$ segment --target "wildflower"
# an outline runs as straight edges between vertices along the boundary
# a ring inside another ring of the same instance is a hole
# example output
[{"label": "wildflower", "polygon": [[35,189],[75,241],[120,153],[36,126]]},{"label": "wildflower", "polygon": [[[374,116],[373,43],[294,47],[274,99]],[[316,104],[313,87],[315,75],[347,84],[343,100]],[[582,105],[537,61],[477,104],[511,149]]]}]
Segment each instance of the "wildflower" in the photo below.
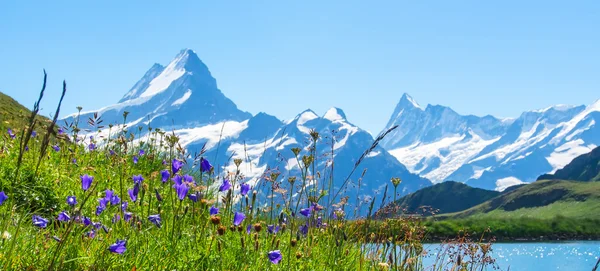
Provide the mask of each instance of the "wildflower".
[{"label": "wildflower", "polygon": [[183,162],[179,160],[175,159],[173,159],[172,162],[172,170],[173,174],[176,174],[182,168],[183,164]]},{"label": "wildflower", "polygon": [[162,198],[160,194],[159,193],[158,189],[155,188],[155,195],[158,201],[161,202],[162,202]]},{"label": "wildflower", "polygon": [[118,196],[119,195],[114,194],[110,199],[111,206],[112,205],[117,205],[119,204],[121,200]]},{"label": "wildflower", "polygon": [[145,153],[146,152],[142,149],[140,149],[138,154],[139,156],[143,156]]},{"label": "wildflower", "polygon": [[194,183],[194,180],[192,176],[186,174],[186,175],[183,176],[183,180],[186,182],[190,183]]},{"label": "wildflower", "polygon": [[108,249],[113,253],[122,254],[126,251],[126,240],[121,240],[117,239],[115,243],[111,245],[110,245]]},{"label": "wildflower", "polygon": [[204,158],[201,158],[200,167],[201,165],[201,171],[204,172],[210,172],[210,171],[212,168],[212,166],[208,160]]},{"label": "wildflower", "polygon": [[246,229],[246,233],[249,234],[251,233],[252,225],[250,224],[249,223]]},{"label": "wildflower", "polygon": [[113,224],[119,221],[120,220],[120,216],[118,213],[114,215],[112,221]]},{"label": "wildflower", "polygon": [[65,132],[64,131],[60,126],[57,131],[59,135],[61,135]]},{"label": "wildflower", "polygon": [[211,215],[215,215],[219,213],[219,209],[213,206],[211,206],[209,210],[209,214]]},{"label": "wildflower", "polygon": [[16,136],[10,128],[8,129],[8,133],[11,139],[15,139]]},{"label": "wildflower", "polygon": [[159,214],[155,214],[157,215],[150,215],[148,218],[149,221],[154,224],[159,228],[161,227],[161,219]]},{"label": "wildflower", "polygon": [[306,225],[301,225],[299,228],[299,232],[303,234],[304,235],[308,234],[308,225],[304,224]]},{"label": "wildflower", "polygon": [[25,151],[29,151],[29,147],[27,146],[25,146]]},{"label": "wildflower", "polygon": [[172,180],[173,180],[174,183],[179,185],[183,183],[183,177],[179,175],[175,175]]},{"label": "wildflower", "polygon": [[170,174],[168,170],[163,170],[161,171],[162,181],[164,183],[166,183],[170,177]]},{"label": "wildflower", "polygon": [[97,206],[95,215],[96,214],[98,217],[106,208],[101,205],[100,205],[98,206]]},{"label": "wildflower", "polygon": [[144,179],[141,174],[139,175],[134,175],[132,178],[135,184],[137,184],[141,183]]},{"label": "wildflower", "polygon": [[280,227],[281,226],[276,226],[275,228],[275,225],[268,225],[267,228],[268,233],[272,234],[276,234],[279,231]]},{"label": "wildflower", "polygon": [[110,201],[106,198],[100,198],[99,200],[98,198],[99,204],[99,206],[103,208],[101,209],[105,209],[107,206],[107,205]]},{"label": "wildflower", "polygon": [[233,224],[234,226],[238,226],[242,223],[246,216],[245,214],[238,212],[237,211],[234,215],[234,219]]},{"label": "wildflower", "polygon": [[129,195],[131,200],[134,202],[136,202],[138,193],[136,191],[135,187],[137,187],[137,185],[133,187],[135,188],[133,189],[129,189],[128,192]]},{"label": "wildflower", "polygon": [[137,164],[139,160],[138,156],[133,156],[133,163],[136,164]]},{"label": "wildflower", "polygon": [[88,217],[84,217],[83,222],[84,226],[86,226],[86,227],[92,224],[92,222],[90,218]]},{"label": "wildflower", "polygon": [[82,185],[82,189],[85,191],[87,191],[90,187],[92,183],[93,179],[93,177],[86,174],[80,177],[81,179]]},{"label": "wildflower", "polygon": [[75,158],[73,158],[72,161],[73,164],[77,164],[77,159]]},{"label": "wildflower", "polygon": [[241,183],[240,193],[242,196],[246,196],[248,193],[250,189],[250,185],[246,183],[242,184]]},{"label": "wildflower", "polygon": [[66,222],[70,220],[71,219],[69,215],[64,211],[63,210],[60,214],[59,212],[58,218],[57,218],[59,221]]},{"label": "wildflower", "polygon": [[281,250],[276,250],[268,252],[268,257],[270,261],[274,264],[278,264],[282,259],[282,255],[280,251]]},{"label": "wildflower", "polygon": [[46,219],[38,215],[33,215],[32,217],[33,225],[38,227],[41,228],[46,228],[47,225],[49,221]]},{"label": "wildflower", "polygon": [[229,180],[227,179],[225,179],[222,184],[219,188],[220,193],[221,192],[229,190],[231,188],[231,184]]},{"label": "wildflower", "polygon": [[124,213],[126,211],[128,206],[128,202],[127,201],[123,201],[121,204],[121,208]]},{"label": "wildflower", "polygon": [[112,156],[116,155],[115,151],[111,149],[110,151],[109,149],[109,154]]},{"label": "wildflower", "polygon": [[96,145],[94,143],[90,143],[88,146],[89,150],[92,151],[96,149]]},{"label": "wildflower", "polygon": [[12,236],[8,231],[4,231],[1,237],[2,239],[6,240],[11,238]]},{"label": "wildflower", "polygon": [[311,210],[309,208],[305,208],[300,210],[300,214],[301,214],[306,217],[310,216]]},{"label": "wildflower", "polygon": [[0,191],[0,207],[8,198],[4,191]]},{"label": "wildflower", "polygon": [[188,197],[191,201],[196,202],[197,202],[199,198],[199,194],[196,192],[197,193],[192,193],[188,195]]},{"label": "wildflower", "polygon": [[31,133],[31,137],[36,137],[37,135],[37,133],[34,129]]},{"label": "wildflower", "polygon": [[173,187],[176,191],[179,199],[182,200],[185,198],[189,189],[189,188],[186,184],[182,183],[183,184],[174,184]]},{"label": "wildflower", "polygon": [[124,212],[124,220],[127,222],[129,222],[132,217],[132,213],[130,212]]},{"label": "wildflower", "polygon": [[60,151],[60,147],[58,145],[54,145],[51,147],[55,150],[53,151],[59,152]]},{"label": "wildflower", "polygon": [[96,231],[94,230],[92,230],[86,233],[86,234],[88,238],[94,238],[96,235]]}]

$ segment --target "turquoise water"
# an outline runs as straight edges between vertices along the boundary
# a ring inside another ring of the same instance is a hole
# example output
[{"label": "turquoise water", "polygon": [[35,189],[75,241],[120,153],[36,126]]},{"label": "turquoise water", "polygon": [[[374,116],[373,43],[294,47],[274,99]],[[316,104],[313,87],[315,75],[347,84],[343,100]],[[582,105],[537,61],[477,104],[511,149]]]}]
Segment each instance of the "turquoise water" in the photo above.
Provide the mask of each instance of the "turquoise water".
[{"label": "turquoise water", "polygon": [[[560,242],[538,243],[495,243],[492,247],[492,254],[501,270],[521,271],[538,270],[564,270],[575,271],[584,270],[591,271],[595,265],[600,255],[600,242],[596,241],[578,241],[576,242]],[[428,244],[424,246],[430,253],[434,253],[440,244]],[[425,261],[425,266],[429,266],[432,263],[434,255],[430,255]],[[489,267],[488,270],[494,270]]]}]

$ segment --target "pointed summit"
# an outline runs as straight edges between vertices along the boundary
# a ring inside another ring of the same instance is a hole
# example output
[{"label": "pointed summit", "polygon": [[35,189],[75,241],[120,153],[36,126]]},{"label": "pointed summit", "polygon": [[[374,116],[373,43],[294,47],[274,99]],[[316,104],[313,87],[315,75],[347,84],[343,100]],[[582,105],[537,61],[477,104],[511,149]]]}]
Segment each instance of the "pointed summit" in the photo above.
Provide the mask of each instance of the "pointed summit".
[{"label": "pointed summit", "polygon": [[401,98],[398,104],[398,107],[406,108],[410,108],[412,107],[422,109],[421,107],[409,94],[405,93],[404,93]]},{"label": "pointed summit", "polygon": [[323,118],[333,121],[339,120],[337,121],[342,121],[346,120],[346,116],[343,110],[339,108],[335,107],[332,107],[324,114]]}]

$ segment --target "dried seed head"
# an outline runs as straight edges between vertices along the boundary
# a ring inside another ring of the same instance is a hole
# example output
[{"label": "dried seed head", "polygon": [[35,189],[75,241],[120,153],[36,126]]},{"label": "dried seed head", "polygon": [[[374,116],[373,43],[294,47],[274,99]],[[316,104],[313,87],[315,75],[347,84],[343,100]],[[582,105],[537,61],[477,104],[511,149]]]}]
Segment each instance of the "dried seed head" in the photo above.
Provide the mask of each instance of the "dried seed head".
[{"label": "dried seed head", "polygon": [[293,155],[298,156],[299,152],[300,154],[301,149],[297,147],[292,148],[291,151],[295,154]]},{"label": "dried seed head", "polygon": [[234,158],[234,164],[237,166],[235,167],[239,167],[242,162],[242,159],[238,158],[236,158],[235,160]]},{"label": "dried seed head", "polygon": [[222,225],[220,225],[217,230],[219,236],[220,235],[224,235],[224,234],[226,230],[226,228]]},{"label": "dried seed head", "polygon": [[254,225],[254,229],[256,232],[260,232],[262,228],[262,225],[259,223],[255,223]]},{"label": "dried seed head", "polygon": [[213,217],[212,215],[210,219],[212,223],[212,224],[217,225],[219,225],[221,221],[220,217],[215,215],[213,215]]},{"label": "dried seed head", "polygon": [[302,254],[301,252],[296,252],[296,257],[297,259],[301,259],[303,255]]},{"label": "dried seed head", "polygon": [[296,239],[292,239],[290,244],[291,244],[292,247],[295,247],[297,243],[297,240]]}]

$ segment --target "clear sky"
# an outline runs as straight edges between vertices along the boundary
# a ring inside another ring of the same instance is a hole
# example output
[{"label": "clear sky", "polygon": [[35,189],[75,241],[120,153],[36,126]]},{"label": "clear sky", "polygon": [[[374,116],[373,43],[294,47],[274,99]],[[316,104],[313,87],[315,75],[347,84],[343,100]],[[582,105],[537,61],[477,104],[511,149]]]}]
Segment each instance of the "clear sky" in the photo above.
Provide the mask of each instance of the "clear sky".
[{"label": "clear sky", "polygon": [[543,108],[555,104],[589,104],[600,97],[600,1],[351,1],[274,1],[0,1],[0,89],[31,108],[41,86],[42,68],[49,73],[49,86],[43,113],[50,114],[58,100],[62,80],[67,79],[68,91],[62,113],[72,113],[79,104],[89,110],[117,102],[154,63],[166,64],[183,48],[192,48],[208,66],[222,91],[242,109],[254,114],[263,111],[287,120],[309,107],[320,115],[333,106],[342,108],[350,121],[376,134],[386,123],[402,94],[407,91],[420,105],[441,104],[449,106],[461,114],[492,115],[499,117],[516,117],[524,110]]}]

